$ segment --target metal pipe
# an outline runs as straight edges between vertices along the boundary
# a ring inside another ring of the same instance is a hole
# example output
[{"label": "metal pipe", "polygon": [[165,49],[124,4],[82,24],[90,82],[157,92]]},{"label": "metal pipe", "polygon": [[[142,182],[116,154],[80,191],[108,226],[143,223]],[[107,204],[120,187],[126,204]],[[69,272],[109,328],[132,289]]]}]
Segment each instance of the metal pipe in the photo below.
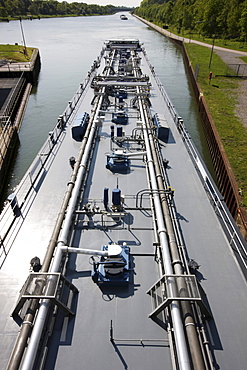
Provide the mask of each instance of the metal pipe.
[{"label": "metal pipe", "polygon": [[[174,342],[172,336],[172,332],[170,323],[168,321],[167,326],[167,334],[170,348],[171,360],[172,368],[173,370],[177,370],[175,355],[174,346]],[[154,230],[155,240],[158,240],[157,227],[157,223],[156,218],[153,217]],[[160,276],[163,276],[164,272],[163,270],[163,266],[160,262],[158,265]],[[160,248],[157,249],[158,259],[161,261],[162,258]],[[154,215],[154,212],[152,198],[151,199],[152,208],[152,212]],[[168,311],[168,308],[166,308],[166,311]],[[165,313],[168,314],[168,313],[169,312]]]},{"label": "metal pipe", "polygon": [[[55,272],[59,271],[62,255],[62,250],[60,250],[60,246],[64,246],[67,242],[68,237],[72,218],[77,201],[81,186],[81,182],[86,170],[86,166],[91,148],[92,143],[97,125],[95,117],[97,117],[97,111],[101,104],[98,104],[98,108],[95,113],[92,126],[90,132],[88,140],[86,145],[85,152],[82,158],[79,169],[77,178],[75,182],[73,191],[67,210],[57,248],[57,252],[52,265],[51,272]],[[40,306],[35,322],[30,340],[28,346],[26,354],[21,368],[23,370],[31,370],[34,363],[46,317],[48,313],[50,304],[50,300],[43,300],[40,305]],[[102,96],[98,99],[102,102]]]},{"label": "metal pipe", "polygon": [[[213,363],[208,341],[206,335],[203,322],[200,318],[201,314],[200,308],[194,304],[193,306],[188,301],[182,301],[181,303],[185,325],[186,332],[188,337],[188,341],[190,348],[193,348],[192,361],[195,369],[202,369],[210,367],[211,370],[213,369]],[[174,206],[169,204],[166,197],[161,198],[162,204],[169,208],[168,219],[165,217],[166,225],[168,220],[171,224],[172,232],[177,235],[173,237],[169,235],[169,240],[175,240],[174,248],[171,248],[171,252],[175,273],[179,275],[183,273],[183,266],[188,273],[188,265],[183,244],[182,243],[182,237],[175,211]],[[156,176],[161,190],[167,182],[167,178],[163,179],[161,175]],[[181,286],[181,280],[178,283],[178,289],[180,290],[185,288],[187,291],[187,287]],[[161,156],[159,159],[159,169],[162,169],[163,163]],[[196,321],[196,325],[190,325],[190,323]],[[168,234],[171,228],[167,226]],[[203,340],[201,340],[200,332],[201,334],[202,332]],[[167,176],[163,171],[163,176]],[[178,254],[174,254],[175,250]],[[158,170],[157,174],[159,174]]]},{"label": "metal pipe", "polygon": [[140,156],[138,155],[142,156],[146,155],[146,151],[142,152],[130,153],[124,153],[126,152],[121,153],[121,155],[129,157],[131,157]]},{"label": "metal pipe", "polygon": [[[86,145],[79,168],[77,177],[75,182],[73,192],[70,201],[66,210],[66,215],[64,220],[63,225],[62,231],[59,237],[56,254],[51,268],[51,272],[55,272],[59,271],[60,266],[62,257],[62,251],[61,247],[64,247],[67,243],[67,239],[69,234],[71,223],[72,218],[78,198],[78,195],[80,191],[81,185],[82,180],[86,170],[87,163],[91,149],[91,145],[93,141],[95,132],[97,127],[97,120],[104,96],[102,95],[98,96],[94,105],[96,109],[94,108],[92,112],[93,116],[92,121],[92,125]],[[40,307],[35,322],[32,333],[21,370],[31,370],[34,363],[38,348],[45,320],[49,310],[50,302],[49,300],[43,300],[40,305]]]},{"label": "metal pipe", "polygon": [[[191,307],[189,302],[185,301],[181,301],[181,307],[182,309],[184,322],[193,364],[195,370],[205,370],[205,365],[202,354],[199,342],[195,324]],[[167,229],[170,250],[172,261],[174,261],[173,266],[175,274],[181,275],[184,273],[178,251],[178,248],[170,215],[169,208],[167,201],[166,196],[163,196],[161,200],[162,206],[165,222]],[[159,189],[161,194],[165,195],[165,189],[158,159],[153,139],[150,136],[149,140],[154,159],[154,163],[157,181]],[[177,279],[178,292],[187,292],[187,287],[183,280]]]},{"label": "metal pipe", "polygon": [[88,254],[97,256],[108,256],[108,251],[102,251],[96,250],[86,249],[71,247],[70,247],[65,246],[60,248],[63,253],[71,253],[84,254]]},{"label": "metal pipe", "polygon": [[[82,157],[84,153],[88,137],[91,127],[89,122],[88,127],[82,142],[76,162],[73,172],[69,181],[67,187],[59,213],[52,234],[44,259],[42,266],[41,272],[48,272],[49,267],[54,254],[54,250],[57,244],[57,239],[61,230],[61,228],[74,186],[79,168]],[[24,351],[26,347],[26,343],[30,334],[32,328],[32,324],[37,308],[38,310],[39,302],[36,300],[32,300],[29,306],[28,313],[24,318],[23,323],[30,323],[30,325],[23,324],[21,327],[7,367],[7,370],[18,370]]]},{"label": "metal pipe", "polygon": [[[57,242],[57,240],[64,218],[64,217],[71,195],[78,170],[80,161],[83,154],[86,143],[86,141],[84,141],[81,146],[77,161],[69,182],[67,188],[60,211],[58,215],[48,247],[46,253],[43,263],[41,271],[43,272],[47,272],[51,262]],[[39,304],[37,300],[32,300],[29,306],[28,313],[24,318],[23,323],[30,323],[30,325],[22,324],[21,328],[11,355],[7,370],[18,370],[24,351],[26,347],[26,343],[29,336],[32,328],[32,324],[35,314],[35,313],[38,308]]]},{"label": "metal pipe", "polygon": [[[166,189],[165,189],[163,181],[163,177],[161,173],[159,161],[157,155],[157,150],[156,150],[150,125],[147,119],[149,130],[149,141],[154,162],[155,172],[160,195],[165,223],[167,230],[168,237],[171,256],[173,263],[175,274],[181,275],[184,273],[178,251],[178,248],[170,215],[169,208],[165,194]],[[205,370],[205,362],[204,362],[198,337],[194,320],[192,309],[189,302],[185,301],[181,301],[181,305],[185,327],[186,332],[189,344],[190,351],[194,368],[200,370]],[[187,292],[187,287],[183,280],[178,279],[177,284],[179,292]]]},{"label": "metal pipe", "polygon": [[[165,272],[169,275],[173,273],[169,248],[166,233],[166,229],[163,218],[163,213],[158,192],[154,191],[159,189],[158,188],[157,184],[153,158],[149,140],[148,129],[146,122],[146,119],[144,111],[145,109],[145,103],[140,96],[138,97],[142,124],[143,122],[143,133],[145,141],[147,154],[147,164],[151,180],[151,184],[153,191],[153,195],[154,201],[157,220],[158,232],[160,239],[160,243],[162,250],[164,258],[164,264]],[[191,370],[190,363],[187,348],[186,341],[183,329],[179,306],[178,302],[174,301],[171,304],[171,314],[173,322],[174,328],[174,332],[178,356],[179,368],[182,370]],[[170,278],[172,279],[168,279],[168,286],[171,292],[171,294],[175,296],[175,288],[176,290],[174,279]],[[139,92],[139,87],[137,87],[137,88]]]}]

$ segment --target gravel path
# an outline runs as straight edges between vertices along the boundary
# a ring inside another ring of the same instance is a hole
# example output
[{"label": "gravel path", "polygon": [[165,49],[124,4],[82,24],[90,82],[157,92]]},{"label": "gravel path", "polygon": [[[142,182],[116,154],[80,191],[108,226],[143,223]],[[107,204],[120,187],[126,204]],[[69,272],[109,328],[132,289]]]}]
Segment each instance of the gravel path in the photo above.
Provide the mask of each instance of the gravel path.
[{"label": "gravel path", "polygon": [[[238,102],[235,110],[235,114],[240,118],[245,128],[246,127],[247,129],[247,78],[241,78],[238,82],[238,87],[237,92],[238,98]],[[217,49],[215,47],[215,53],[217,53],[223,61],[224,63],[229,64],[246,64],[246,67],[247,63],[246,63],[239,58],[244,54],[240,53],[237,53],[236,51]],[[247,67],[246,68],[247,71]]]}]

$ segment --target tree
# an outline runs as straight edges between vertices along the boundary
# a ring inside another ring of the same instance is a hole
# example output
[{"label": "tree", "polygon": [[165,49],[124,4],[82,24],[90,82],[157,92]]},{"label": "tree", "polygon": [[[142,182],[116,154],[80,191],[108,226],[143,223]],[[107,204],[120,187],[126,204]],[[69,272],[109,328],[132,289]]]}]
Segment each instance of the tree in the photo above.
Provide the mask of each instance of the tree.
[{"label": "tree", "polygon": [[190,30],[196,28],[202,32],[205,36],[213,37],[213,35],[231,38],[241,38],[246,37],[246,29],[247,25],[246,18],[246,0],[162,0],[143,0],[140,5],[134,12],[144,18],[155,20],[159,22],[167,23],[179,30],[181,29]]},{"label": "tree", "polygon": [[230,34],[231,38],[235,38],[239,36],[240,34],[240,28],[241,30],[239,19],[240,21],[241,16],[240,3],[239,5],[240,1],[238,0],[231,0],[230,6],[230,10],[228,14],[227,20],[228,32]]},{"label": "tree", "polygon": [[247,41],[247,0],[245,0],[243,4],[242,3],[242,8],[240,22],[239,22],[240,24],[241,36],[244,41]]}]

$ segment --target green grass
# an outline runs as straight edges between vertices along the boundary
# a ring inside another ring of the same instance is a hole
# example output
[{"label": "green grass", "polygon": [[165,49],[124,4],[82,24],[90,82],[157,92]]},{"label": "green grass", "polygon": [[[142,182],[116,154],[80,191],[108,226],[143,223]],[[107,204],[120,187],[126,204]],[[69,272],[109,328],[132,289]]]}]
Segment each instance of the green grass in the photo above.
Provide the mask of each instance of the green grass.
[{"label": "green grass", "polygon": [[238,86],[237,79],[220,76],[226,72],[226,64],[214,53],[210,69],[213,73],[213,77],[210,84],[208,79],[209,71],[208,67],[211,49],[193,44],[185,44],[185,46],[194,69],[194,71],[197,64],[199,67],[198,81],[219,134],[239,187],[242,189],[243,197],[243,206],[247,209],[247,131],[235,113],[235,109],[237,101],[237,92],[236,90]]},{"label": "green grass", "polygon": [[34,49],[32,48],[27,47],[26,49],[27,55],[25,55],[24,51],[24,46],[16,45],[12,45],[6,44],[8,45],[2,45],[1,43],[0,48],[0,60],[5,59],[16,62],[26,62],[30,61],[32,54]]}]

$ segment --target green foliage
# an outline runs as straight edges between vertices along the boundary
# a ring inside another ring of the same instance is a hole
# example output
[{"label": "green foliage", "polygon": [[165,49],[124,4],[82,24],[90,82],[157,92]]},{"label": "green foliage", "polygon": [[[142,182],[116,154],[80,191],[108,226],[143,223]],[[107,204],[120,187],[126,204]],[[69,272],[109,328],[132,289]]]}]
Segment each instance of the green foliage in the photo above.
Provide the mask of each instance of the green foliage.
[{"label": "green foliage", "polygon": [[101,6],[96,4],[88,4],[79,2],[67,3],[66,1],[60,2],[53,0],[0,0],[0,18],[13,18],[21,16],[23,17],[28,16],[56,16],[79,15],[101,15],[112,14],[123,9],[122,7],[116,7],[112,5]]},{"label": "green foliage", "polygon": [[177,33],[184,31],[196,32],[212,38],[214,34],[216,38],[235,39],[247,41],[247,0],[167,0],[143,0],[140,5],[135,11],[136,14],[148,20],[151,20],[155,23],[164,24],[168,25],[177,30]]}]

